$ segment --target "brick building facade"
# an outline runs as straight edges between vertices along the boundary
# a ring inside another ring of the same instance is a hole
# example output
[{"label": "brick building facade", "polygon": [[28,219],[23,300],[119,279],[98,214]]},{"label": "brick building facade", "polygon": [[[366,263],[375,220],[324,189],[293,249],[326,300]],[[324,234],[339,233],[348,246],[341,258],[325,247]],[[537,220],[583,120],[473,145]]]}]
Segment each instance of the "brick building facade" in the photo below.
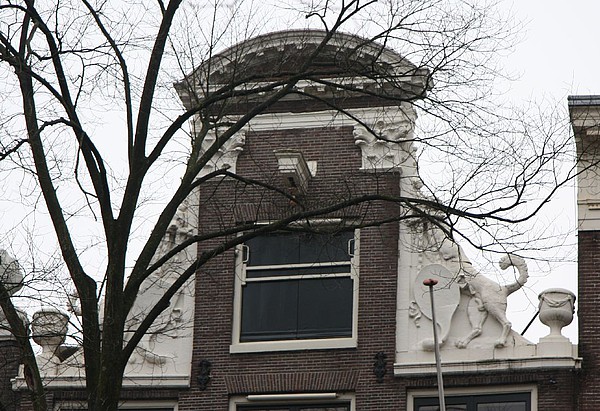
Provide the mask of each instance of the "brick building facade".
[{"label": "brick building facade", "polygon": [[[447,243],[434,228],[417,227],[403,219],[410,210],[401,202],[386,201],[386,196],[422,197],[412,141],[416,114],[410,102],[428,89],[427,72],[411,65],[393,51],[373,44],[361,52],[361,62],[348,60],[363,40],[340,34],[326,51],[320,67],[341,67],[334,59],[343,54],[346,72],[325,71],[325,77],[347,76],[370,55],[397,69],[397,85],[380,84],[377,92],[364,94],[374,79],[352,77],[352,87],[337,91],[309,81],[296,85],[300,93],[266,107],[219,151],[203,175],[224,167],[241,178],[222,178],[206,181],[195,195],[198,233],[212,233],[232,227],[247,227],[199,244],[199,254],[225,240],[254,233],[239,245],[214,257],[196,273],[193,306],[193,336],[178,345],[191,353],[190,369],[156,370],[152,377],[130,368],[123,395],[123,408],[222,411],[365,411],[388,410],[435,411],[437,384],[430,340],[432,327],[428,304],[420,287],[424,276],[438,276],[443,286],[437,290],[443,308],[439,325],[444,337],[442,353],[447,401],[462,410],[556,411],[596,409],[594,323],[587,320],[598,306],[580,278],[580,327],[581,359],[569,341],[547,339],[533,345],[511,330],[505,345],[494,343],[503,329],[495,318],[488,318],[480,335],[458,348],[460,339],[471,331],[468,296],[449,280],[457,262],[446,255],[461,251],[457,245]],[[216,57],[218,68],[208,74],[217,83],[225,80],[234,54],[254,70],[293,66],[324,37],[321,32],[283,32],[252,39]],[[77,409],[86,394],[57,375],[49,389],[54,409]],[[580,236],[580,276],[594,270],[596,234],[587,231]],[[240,116],[260,104],[261,100],[237,99],[222,107],[219,116]],[[176,85],[186,107],[193,105],[194,75]],[[29,409],[22,377],[12,385],[23,396],[19,406],[6,409]],[[208,143],[218,138],[218,131],[205,137]],[[192,126],[193,132],[202,125],[198,117]],[[307,100],[302,93],[311,93],[313,100]],[[379,141],[368,129],[385,138]],[[347,200],[347,207],[334,206]]]},{"label": "brick building facade", "polygon": [[598,206],[600,199],[598,188],[600,181],[598,177],[599,142],[600,106],[600,96],[569,96],[569,110],[577,148],[578,178],[578,280],[579,340],[579,355],[583,358],[578,398],[581,411],[600,409],[600,376],[598,372],[600,365],[600,353],[597,342],[600,329],[599,316],[599,299],[597,289],[600,228],[600,212]]}]

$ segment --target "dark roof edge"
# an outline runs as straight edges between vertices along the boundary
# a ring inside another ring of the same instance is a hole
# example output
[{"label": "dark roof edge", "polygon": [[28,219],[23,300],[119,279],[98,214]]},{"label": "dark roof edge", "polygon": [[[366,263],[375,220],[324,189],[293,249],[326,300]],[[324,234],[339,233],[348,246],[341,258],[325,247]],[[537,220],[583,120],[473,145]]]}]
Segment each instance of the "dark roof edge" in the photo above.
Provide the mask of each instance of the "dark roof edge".
[{"label": "dark roof edge", "polygon": [[567,97],[569,107],[582,106],[600,106],[600,95],[572,95]]}]

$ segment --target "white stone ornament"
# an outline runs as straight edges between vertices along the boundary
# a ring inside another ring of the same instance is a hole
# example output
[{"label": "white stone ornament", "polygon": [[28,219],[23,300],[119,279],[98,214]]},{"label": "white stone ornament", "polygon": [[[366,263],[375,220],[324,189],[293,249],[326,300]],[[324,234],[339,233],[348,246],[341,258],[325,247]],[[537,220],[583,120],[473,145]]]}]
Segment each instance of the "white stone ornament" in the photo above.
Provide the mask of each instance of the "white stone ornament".
[{"label": "white stone ornament", "polygon": [[413,135],[416,118],[416,113],[410,104],[404,102],[394,118],[389,119],[377,120],[372,123],[355,125],[353,132],[355,143],[362,150],[362,170],[371,171],[379,171],[400,170],[404,165],[413,168],[416,163],[414,158],[416,149],[413,143]]},{"label": "white stone ornament", "polygon": [[[0,281],[6,289],[9,295],[12,295],[22,288],[24,276],[18,261],[13,258],[4,250],[0,250]],[[0,309],[0,339],[11,339],[13,338],[8,321],[2,309]],[[28,327],[28,321],[27,316],[22,310],[16,309],[17,313],[23,322],[26,328]]]},{"label": "white stone ornament", "polygon": [[507,304],[507,297],[525,284],[528,278],[528,270],[525,261],[520,257],[510,254],[503,257],[498,264],[504,270],[513,265],[519,272],[519,278],[513,283],[503,286],[481,274],[473,270],[471,264],[468,265],[469,269],[463,269],[460,275],[459,281],[470,296],[467,311],[472,328],[471,332],[456,342],[456,348],[466,348],[471,341],[481,335],[485,323],[489,315],[496,319],[502,327],[501,334],[494,344],[496,348],[501,348],[506,346],[512,325],[506,316]]},{"label": "white stone ornament", "polygon": [[68,328],[69,316],[61,311],[53,308],[46,308],[34,313],[31,324],[32,332],[32,337],[35,343],[42,347],[42,353],[35,357],[42,375],[49,376],[54,376],[59,374],[59,368],[62,362],[58,356],[60,347],[65,341]]},{"label": "white stone ornament", "polygon": [[575,296],[571,291],[560,288],[554,288],[543,291],[539,296],[539,317],[541,322],[550,328],[550,332],[549,336],[567,338],[562,335],[561,329],[569,324],[573,321]]},{"label": "white stone ornament", "polygon": [[570,324],[573,320],[574,310],[575,296],[571,291],[560,288],[554,288],[543,291],[539,296],[539,317],[541,322],[550,328],[550,334],[544,337],[540,338],[537,348],[538,355],[545,356],[559,356],[568,357],[573,355],[573,348],[568,338],[562,335],[562,328]]},{"label": "white stone ornament", "polygon": [[[240,131],[232,136],[221,146],[208,163],[204,166],[199,175],[203,176],[218,170],[225,169],[232,173],[236,173],[237,160],[239,155],[243,150],[245,143],[245,131]],[[214,133],[210,133],[205,136],[202,146],[203,152],[207,151],[216,141],[216,136]]]}]

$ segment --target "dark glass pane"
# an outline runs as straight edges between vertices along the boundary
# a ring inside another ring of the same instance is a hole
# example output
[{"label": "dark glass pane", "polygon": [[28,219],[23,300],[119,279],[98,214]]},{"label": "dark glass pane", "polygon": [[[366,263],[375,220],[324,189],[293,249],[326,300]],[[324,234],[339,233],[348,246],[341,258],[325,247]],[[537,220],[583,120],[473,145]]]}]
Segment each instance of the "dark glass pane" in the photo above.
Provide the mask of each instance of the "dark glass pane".
[{"label": "dark glass pane", "polygon": [[526,411],[527,407],[525,402],[521,402],[501,403],[492,403],[478,404],[477,411]]},{"label": "dark glass pane", "polygon": [[347,277],[342,278],[324,278],[305,280],[300,281],[299,286],[298,332],[299,338],[347,337],[352,336],[353,281]]},{"label": "dark glass pane", "polygon": [[241,341],[257,341],[287,339],[296,338],[297,327],[298,287],[298,280],[287,280],[285,281],[268,281],[257,283],[249,283],[243,287],[242,296]]},{"label": "dark glass pane", "polygon": [[300,411],[348,411],[350,407],[344,406],[332,406],[320,407],[310,406],[306,408],[303,407],[298,409]]},{"label": "dark glass pane", "polygon": [[255,237],[245,242],[250,251],[247,266],[270,265],[281,265],[303,263],[332,262],[339,261],[351,261],[348,252],[348,242],[354,235],[352,231],[348,231],[335,234],[293,233],[273,233]]},{"label": "dark glass pane", "polygon": [[351,272],[351,265],[337,265],[335,266],[307,267],[297,268],[287,268],[269,269],[247,270],[246,275],[247,278],[256,278],[282,276],[298,276],[320,274],[349,273]]},{"label": "dark glass pane", "polygon": [[[531,411],[530,397],[530,393],[511,393],[509,394],[492,394],[472,395],[452,396],[446,397],[447,411],[457,410],[480,411]],[[428,398],[416,398],[414,404],[417,411],[435,411],[439,409],[437,396]]]},{"label": "dark glass pane", "polygon": [[350,256],[348,253],[348,241],[353,238],[353,232],[349,231],[332,235],[328,234],[319,234],[305,233],[300,236],[299,262],[304,263],[321,262],[350,261]]},{"label": "dark glass pane", "polygon": [[299,247],[299,233],[275,233],[256,237],[247,241],[246,243],[250,251],[249,258],[247,266],[268,265],[281,265],[298,263]]},{"label": "dark glass pane", "polygon": [[241,342],[275,340],[338,337],[350,337],[352,333],[353,282],[349,277],[343,278],[324,278],[304,280],[267,281],[256,283],[249,283],[243,287],[242,302]]}]

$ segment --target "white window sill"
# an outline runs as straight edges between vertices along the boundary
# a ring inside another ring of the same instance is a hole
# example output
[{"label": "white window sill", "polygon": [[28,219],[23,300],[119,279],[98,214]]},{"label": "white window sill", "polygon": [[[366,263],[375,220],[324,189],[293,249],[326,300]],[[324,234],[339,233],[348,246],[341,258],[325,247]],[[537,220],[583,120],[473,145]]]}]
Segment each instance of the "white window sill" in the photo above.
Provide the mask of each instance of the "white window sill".
[{"label": "white window sill", "polygon": [[313,339],[301,340],[279,341],[252,342],[242,343],[235,343],[230,346],[230,353],[247,353],[268,352],[285,351],[308,350],[357,348],[357,338],[333,338],[331,339]]}]

